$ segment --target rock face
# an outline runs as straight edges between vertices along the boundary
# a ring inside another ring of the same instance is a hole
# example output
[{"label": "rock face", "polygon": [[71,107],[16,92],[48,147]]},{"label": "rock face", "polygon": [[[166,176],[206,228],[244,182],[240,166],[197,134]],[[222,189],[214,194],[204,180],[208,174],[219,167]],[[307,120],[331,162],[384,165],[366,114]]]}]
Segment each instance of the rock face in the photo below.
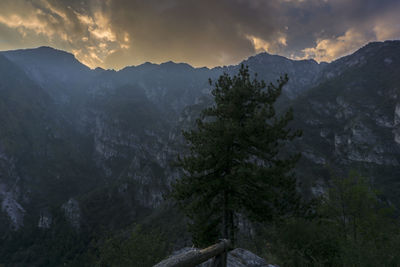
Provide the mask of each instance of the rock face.
[{"label": "rock face", "polygon": [[[276,82],[277,77],[287,74],[289,78],[289,83],[283,88],[283,94],[290,99],[294,99],[295,98],[317,84],[319,78],[325,68],[326,64],[319,64],[313,60],[304,60],[294,61],[281,56],[273,55],[266,53],[262,53],[243,61],[243,65],[248,65],[251,72],[260,75],[258,76],[266,81]],[[231,74],[236,74],[239,67],[233,67],[230,71]]]},{"label": "rock face", "polygon": [[11,191],[11,192],[6,190],[4,185],[0,185],[0,196],[2,200],[1,205],[1,210],[7,214],[10,220],[10,225],[11,229],[17,230],[21,228],[24,224],[23,220],[26,210],[17,202],[16,198],[17,198],[15,193]]},{"label": "rock face", "polygon": [[[400,81],[397,75],[400,73],[400,57],[398,53],[400,42],[371,43],[353,54],[328,64],[322,73],[318,86],[312,88],[304,95],[292,101],[295,112],[294,126],[303,129],[303,138],[298,141],[295,149],[302,152],[303,156],[299,168],[305,182],[311,184],[316,182],[320,184],[326,182],[329,174],[323,174],[325,164],[344,171],[339,175],[345,175],[349,169],[355,169],[373,180],[376,185],[391,199],[398,204],[400,200],[397,196],[399,190],[400,164],[400,147],[398,142],[399,124],[399,111]],[[307,177],[320,177],[316,180],[307,182]],[[391,57],[390,65],[383,59]],[[393,75],[388,73],[398,73]]]},{"label": "rock face", "polygon": [[[18,186],[18,182],[20,179],[16,171],[16,167],[14,163],[12,158],[9,158],[0,146],[0,197],[1,210],[8,218],[9,223],[9,227],[14,230],[18,230],[20,228],[24,225],[24,217],[26,212],[22,205],[19,203],[20,199],[20,187]],[[3,175],[10,179],[1,179]]]},{"label": "rock face", "polygon": [[398,144],[400,144],[400,103],[397,103],[396,105],[394,117],[393,130],[394,137],[394,141]]},{"label": "rock face", "polygon": [[[0,182],[8,188],[0,197],[3,204],[3,210],[9,217],[14,229],[22,227],[25,216],[29,221],[35,221],[38,227],[46,228],[52,225],[41,212],[52,206],[72,208],[70,199],[75,199],[84,192],[96,191],[95,196],[101,190],[103,195],[124,199],[121,204],[128,213],[130,220],[135,220],[137,209],[154,209],[163,199],[163,193],[172,180],[176,179],[178,173],[170,166],[181,150],[180,128],[188,121],[184,111],[195,103],[200,109],[210,96],[209,78],[215,79],[224,72],[236,73],[238,66],[209,69],[205,68],[196,69],[186,64],[177,64],[170,62],[158,65],[149,63],[134,67],[128,67],[118,72],[99,69],[91,70],[76,60],[71,54],[47,47],[34,49],[0,52],[0,87],[2,115],[0,115],[3,131],[0,135],[0,160],[5,167],[1,170]],[[300,89],[305,90],[308,83],[313,83],[323,67],[313,61],[295,61],[262,53],[246,61],[252,72],[258,72],[261,79],[274,80],[287,71],[292,77],[290,84],[301,83],[301,88],[293,87],[284,89],[288,98],[297,95]],[[90,214],[86,214],[83,220],[96,221]],[[71,217],[73,210],[64,214]],[[69,220],[76,226],[75,220]],[[115,189],[108,185],[115,184]],[[6,169],[18,170],[12,172]]]},{"label": "rock face", "polygon": [[42,213],[40,216],[38,224],[38,227],[44,229],[49,229],[51,226],[52,220],[52,216],[48,213]]},{"label": "rock face", "polygon": [[[236,248],[228,253],[227,262],[227,267],[271,267],[275,266],[267,263],[264,259],[259,257],[251,252],[240,248]],[[211,266],[211,264],[207,265],[208,264],[203,264],[202,267],[206,267]]]},{"label": "rock face", "polygon": [[[45,229],[57,226],[52,207],[60,211],[73,227],[93,227],[100,221],[106,226],[121,227],[121,222],[131,223],[158,206],[163,200],[163,195],[171,182],[179,176],[171,164],[183,150],[180,130],[193,124],[201,109],[210,104],[210,88],[208,78],[215,79],[224,72],[234,74],[240,66],[229,66],[210,69],[169,62],[160,65],[147,63],[117,71],[97,69],[91,71],[68,53],[44,47],[37,49],[0,52],[0,192],[1,214],[4,220],[0,218],[0,234],[12,229],[23,229],[26,223]],[[370,176],[393,203],[399,203],[400,151],[400,41],[371,43],[353,54],[328,64],[319,64],[312,60],[296,61],[263,53],[242,62],[249,66],[251,73],[258,73],[258,78],[273,81],[287,72],[290,80],[278,104],[278,112],[293,105],[295,117],[292,127],[303,129],[303,137],[290,148],[295,151],[301,151],[303,156],[295,172],[311,193],[321,194],[328,182],[326,166],[344,170],[355,168]]]},{"label": "rock face", "polygon": [[[67,219],[72,226],[76,229],[78,229],[80,228],[80,224],[81,212],[79,204],[77,200],[71,198],[66,203],[62,205],[62,208],[65,214],[66,219]],[[45,220],[47,224],[48,220]]]}]

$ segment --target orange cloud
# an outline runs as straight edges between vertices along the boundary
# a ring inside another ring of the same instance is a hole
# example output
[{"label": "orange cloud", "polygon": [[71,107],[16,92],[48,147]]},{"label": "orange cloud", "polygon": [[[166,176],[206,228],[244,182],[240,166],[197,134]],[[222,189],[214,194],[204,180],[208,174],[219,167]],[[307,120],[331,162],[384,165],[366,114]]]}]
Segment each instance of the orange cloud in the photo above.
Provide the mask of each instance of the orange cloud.
[{"label": "orange cloud", "polygon": [[53,34],[54,34],[54,32],[48,29],[47,24],[39,19],[38,18],[38,17],[33,14],[29,16],[24,16],[17,14],[10,14],[6,15],[0,15],[0,23],[5,25],[10,28],[20,29],[21,33],[25,32],[25,30],[31,30],[35,32],[37,34],[43,34],[49,36]]},{"label": "orange cloud", "polygon": [[287,45],[287,40],[285,35],[281,33],[278,33],[277,35],[271,43],[271,41],[267,41],[261,38],[257,37],[253,35],[245,35],[246,38],[252,43],[254,50],[258,53],[262,52],[275,53],[279,53],[282,47],[286,47]]},{"label": "orange cloud", "polygon": [[363,33],[358,31],[354,29],[350,29],[343,35],[335,38],[329,39],[318,39],[315,47],[306,48],[302,50],[304,57],[299,57],[295,59],[313,59],[319,62],[324,61],[329,62],[337,58],[353,52],[360,47],[368,42],[370,40]]},{"label": "orange cloud", "polygon": [[39,45],[49,45],[70,51],[81,61],[90,67],[105,66],[104,62],[105,58],[118,49],[127,50],[130,46],[130,35],[126,32],[117,33],[112,27],[109,17],[101,10],[101,5],[105,3],[106,7],[108,2],[97,2],[92,5],[90,10],[79,9],[79,12],[69,5],[63,9],[54,5],[54,3],[46,0],[39,0],[35,3],[24,0],[3,0],[7,9],[0,10],[0,24],[15,30],[19,33],[22,39],[33,38],[33,36],[42,36],[47,42]]}]

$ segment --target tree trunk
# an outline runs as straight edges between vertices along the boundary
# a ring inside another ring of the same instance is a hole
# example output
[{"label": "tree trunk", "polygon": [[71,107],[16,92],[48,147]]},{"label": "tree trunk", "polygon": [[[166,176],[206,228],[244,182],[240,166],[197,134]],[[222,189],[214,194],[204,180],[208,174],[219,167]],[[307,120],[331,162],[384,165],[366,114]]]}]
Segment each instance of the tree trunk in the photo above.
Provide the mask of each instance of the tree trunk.
[{"label": "tree trunk", "polygon": [[228,194],[227,190],[224,190],[224,196],[223,217],[223,238],[228,239],[229,239],[229,217],[228,200]]},{"label": "tree trunk", "polygon": [[[214,257],[217,257],[213,261],[213,267],[226,267],[226,263],[227,253],[231,248],[231,244],[229,240],[224,240],[219,241],[221,242],[204,249],[192,251],[170,257],[153,266],[156,267],[192,267],[202,263]],[[214,265],[218,263],[220,265]]]},{"label": "tree trunk", "polygon": [[211,267],[226,267],[227,265],[227,252],[224,252],[216,256],[215,257],[212,262]]},{"label": "tree trunk", "polygon": [[232,247],[236,246],[235,245],[235,233],[234,216],[234,212],[231,210],[229,210],[229,228],[230,226],[229,240],[231,240]]}]

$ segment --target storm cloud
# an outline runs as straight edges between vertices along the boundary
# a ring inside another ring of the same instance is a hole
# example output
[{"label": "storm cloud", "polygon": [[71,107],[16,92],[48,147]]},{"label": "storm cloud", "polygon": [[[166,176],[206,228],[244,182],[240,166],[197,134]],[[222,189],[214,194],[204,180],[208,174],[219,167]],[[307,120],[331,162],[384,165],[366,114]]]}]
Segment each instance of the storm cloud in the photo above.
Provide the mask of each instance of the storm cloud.
[{"label": "storm cloud", "polygon": [[48,45],[71,52],[81,61],[91,67],[120,68],[129,65],[136,65],[148,61],[158,63],[167,61],[186,62],[195,66],[211,66],[234,64],[254,54],[265,51],[274,54],[279,54],[295,59],[313,58],[318,61],[330,61],[352,52],[361,46],[371,41],[400,38],[400,23],[397,17],[400,12],[400,2],[395,0],[200,0],[66,0],[1,0],[0,5],[0,50],[4,50]]}]

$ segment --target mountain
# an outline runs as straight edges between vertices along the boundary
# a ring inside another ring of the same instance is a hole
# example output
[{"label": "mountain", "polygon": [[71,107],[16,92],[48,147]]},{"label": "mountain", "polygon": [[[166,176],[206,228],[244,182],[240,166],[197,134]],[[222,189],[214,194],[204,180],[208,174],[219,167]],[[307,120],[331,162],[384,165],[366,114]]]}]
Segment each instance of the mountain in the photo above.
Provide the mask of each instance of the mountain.
[{"label": "mountain", "polygon": [[[262,53],[251,57],[241,63],[248,66],[251,73],[257,73],[259,78],[266,81],[275,82],[276,78],[284,74],[288,74],[289,82],[283,89],[283,96],[293,100],[295,98],[300,94],[312,87],[316,85],[322,71],[325,67],[326,63],[319,64],[313,60],[291,60],[281,56],[275,55],[271,55],[267,53]],[[238,66],[234,66],[230,72],[233,74],[237,73]]]},{"label": "mountain", "polygon": [[[337,60],[327,65],[320,77],[319,85],[310,89],[303,95],[294,100],[292,105],[297,115],[294,125],[302,128],[304,132],[303,138],[299,143],[297,149],[303,153],[303,162],[308,161],[310,170],[307,175],[314,177],[319,177],[324,165],[328,164],[337,169],[347,170],[354,168],[373,178],[378,187],[393,201],[400,204],[398,194],[400,187],[400,142],[399,138],[400,86],[400,41],[387,41],[383,43],[370,43],[353,54]],[[328,181],[325,176],[325,186]]]},{"label": "mountain", "polygon": [[[43,206],[45,210],[57,200],[66,201],[65,195],[85,191],[85,183],[83,177],[88,177],[86,172],[94,173],[85,160],[89,157],[84,150],[86,139],[75,131],[71,123],[59,112],[59,108],[45,89],[36,83],[18,66],[1,54],[0,59],[0,106],[1,112],[0,116],[1,126],[0,135],[1,139],[0,148],[2,167],[0,178],[3,219],[8,217],[11,229],[19,229],[23,224],[25,216],[38,216],[38,212]],[[1,231],[6,230],[10,227],[2,227]]]},{"label": "mountain", "polygon": [[[183,150],[183,142],[180,132],[182,128],[189,127],[202,109],[211,103],[209,79],[216,80],[222,73],[235,74],[240,65],[212,68],[194,68],[187,64],[168,62],[161,64],[145,63],[141,65],[127,67],[119,71],[87,68],[68,53],[48,47],[0,52],[0,203],[0,262],[27,265],[59,265],[62,259],[69,261],[87,246],[93,236],[105,229],[115,231],[137,222],[162,222],[164,227],[174,229],[178,215],[171,211],[164,197],[171,181],[180,176],[172,163]],[[290,106],[294,108],[295,119],[291,125],[304,131],[302,139],[292,145],[290,149],[302,152],[303,156],[297,167],[296,172],[306,194],[319,194],[329,185],[330,169],[346,172],[350,169],[356,169],[374,180],[389,201],[399,205],[400,173],[400,40],[368,44],[353,54],[329,63],[318,63],[312,60],[297,61],[265,53],[253,56],[241,63],[249,66],[251,73],[268,82],[273,82],[286,72],[290,79],[278,104],[278,110],[283,110]],[[46,264],[28,254],[39,254],[44,252],[52,255]],[[42,244],[38,235],[42,235],[47,243]],[[56,245],[60,243],[67,244],[61,248]]]},{"label": "mountain", "polygon": [[27,74],[32,77],[42,85],[48,85],[48,83],[64,84],[73,83],[77,84],[87,80],[93,73],[89,68],[81,63],[70,53],[63,51],[54,49],[50,47],[41,47],[34,49],[27,49],[2,52],[3,55],[16,64],[22,67]]},{"label": "mountain", "polygon": [[0,55],[0,121],[1,125],[0,132],[1,143],[0,148],[0,194],[2,201],[2,219],[0,223],[2,226],[7,222],[3,219],[8,216],[13,228],[16,229],[23,225],[23,218],[25,210],[16,200],[20,194],[19,188],[15,185],[20,179],[18,174],[16,165],[20,162],[26,161],[27,154],[33,152],[34,148],[32,142],[34,138],[39,143],[44,134],[40,129],[40,125],[47,120],[48,114],[47,109],[49,102],[49,97],[41,88],[31,81],[21,69],[2,55]]}]

